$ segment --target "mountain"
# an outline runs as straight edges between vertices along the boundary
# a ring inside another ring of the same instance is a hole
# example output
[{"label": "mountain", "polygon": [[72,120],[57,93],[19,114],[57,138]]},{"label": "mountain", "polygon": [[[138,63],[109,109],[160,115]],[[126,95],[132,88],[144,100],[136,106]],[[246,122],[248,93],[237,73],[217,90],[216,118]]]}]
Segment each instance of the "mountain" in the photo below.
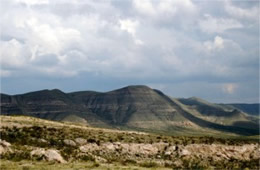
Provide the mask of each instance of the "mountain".
[{"label": "mountain", "polygon": [[230,133],[242,135],[255,135],[259,134],[258,127],[259,117],[249,115],[239,108],[234,105],[225,106],[218,104],[214,104],[198,98],[178,99],[174,99],[169,97],[160,91],[146,86],[130,86],[104,93],[91,91],[85,91],[69,93],[65,93],[57,89],[51,90],[45,90],[17,95],[13,95],[1,94],[1,115],[24,115],[59,121],[71,121],[100,127],[117,128],[141,130],[174,134],[211,134]]},{"label": "mountain", "polygon": [[234,108],[246,113],[252,115],[259,116],[260,112],[259,107],[260,109],[260,104],[221,104],[221,105],[232,108],[234,109]]},{"label": "mountain", "polygon": [[177,121],[185,121],[185,118],[178,112],[176,107],[172,106],[163,96],[162,98],[162,93],[158,91],[145,86],[130,86],[124,88],[113,91],[106,93],[70,93],[69,95],[79,102],[83,104],[90,110],[104,120],[106,123],[114,125],[121,125],[134,127],[145,128],[150,128],[154,127],[161,128],[165,128],[169,126],[168,124]]},{"label": "mountain", "polygon": [[[194,97],[192,97],[187,99],[182,98],[177,100],[183,104],[185,104],[191,111],[195,115],[205,120],[223,125],[227,125],[243,127],[247,128],[258,129],[259,127],[259,117],[254,116],[250,116],[255,114],[251,112],[249,112],[255,109],[255,105],[245,104],[238,104],[234,105],[228,104],[218,104],[210,103],[202,99]],[[235,107],[237,106],[241,106],[242,105],[246,105],[248,106],[247,110],[243,110],[239,107]],[[248,109],[251,107],[252,105],[252,109]]]}]

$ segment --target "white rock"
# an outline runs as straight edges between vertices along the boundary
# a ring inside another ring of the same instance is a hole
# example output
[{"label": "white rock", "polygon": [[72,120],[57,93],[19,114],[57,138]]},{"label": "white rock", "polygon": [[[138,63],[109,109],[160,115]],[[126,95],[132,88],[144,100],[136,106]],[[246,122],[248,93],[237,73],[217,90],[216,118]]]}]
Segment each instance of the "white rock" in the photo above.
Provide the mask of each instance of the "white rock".
[{"label": "white rock", "polygon": [[11,153],[13,152],[11,148],[10,149],[11,145],[10,143],[5,141],[6,140],[1,140],[0,138],[0,155],[4,154],[8,152],[12,152]]},{"label": "white rock", "polygon": [[115,150],[115,146],[111,143],[106,143],[102,145],[107,149],[111,151],[114,151]]},{"label": "white rock", "polygon": [[171,152],[170,151],[166,151],[165,154],[167,156],[171,155]]},{"label": "white rock", "polygon": [[80,145],[83,145],[87,143],[87,140],[82,138],[76,138],[75,141],[77,143]]},{"label": "white rock", "polygon": [[45,150],[43,148],[39,148],[37,149],[36,149],[30,152],[30,155],[33,156],[43,156],[45,154]]},{"label": "white rock", "polygon": [[12,145],[10,143],[5,141],[6,140],[1,140],[0,138],[0,145],[4,146],[5,147],[10,147]]},{"label": "white rock", "polygon": [[63,158],[59,153],[57,150],[51,149],[46,150],[42,148],[38,148],[38,149],[31,151],[30,155],[32,156],[36,156],[43,157],[48,161],[55,161],[60,163],[64,163],[66,162]]},{"label": "white rock", "polygon": [[183,149],[181,153],[182,156],[187,156],[191,154],[188,150],[184,149]]},{"label": "white rock", "polygon": [[76,144],[73,140],[67,139],[63,140],[64,143],[69,146],[76,146]]},{"label": "white rock", "polygon": [[45,154],[47,160],[50,161],[56,161],[60,163],[65,163],[66,162],[63,158],[58,152],[57,150],[50,149],[46,151]]},{"label": "white rock", "polygon": [[38,139],[38,142],[43,143],[49,143],[44,139]]},{"label": "white rock", "polygon": [[95,151],[100,149],[98,145],[95,143],[89,143],[91,144],[87,144],[79,147],[80,151],[83,152],[88,152]]}]

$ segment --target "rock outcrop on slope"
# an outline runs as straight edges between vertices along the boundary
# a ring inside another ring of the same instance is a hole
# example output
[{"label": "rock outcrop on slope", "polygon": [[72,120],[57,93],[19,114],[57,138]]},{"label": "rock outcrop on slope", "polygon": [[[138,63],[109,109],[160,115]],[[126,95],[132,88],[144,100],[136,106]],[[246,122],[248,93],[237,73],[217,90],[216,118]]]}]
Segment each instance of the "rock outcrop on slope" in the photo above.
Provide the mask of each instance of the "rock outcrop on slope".
[{"label": "rock outcrop on slope", "polygon": [[66,165],[81,164],[84,166],[90,162],[94,163],[99,166],[116,165],[132,165],[136,167],[149,167],[187,169],[243,169],[247,168],[254,169],[259,169],[260,152],[259,147],[259,142],[256,137],[241,137],[221,138],[202,136],[198,137],[178,136],[172,136],[147,133],[141,133],[130,131],[123,131],[108,129],[88,127],[83,125],[68,123],[53,122],[35,118],[22,116],[0,116],[1,123],[0,126],[0,160],[12,164],[18,161],[25,162],[27,161],[44,165],[55,164],[55,162],[61,163],[56,165],[62,167],[66,162]]},{"label": "rock outcrop on slope", "polygon": [[48,149],[46,150],[42,148],[37,148],[30,152],[31,157],[37,157],[41,159],[43,159],[47,161],[55,161],[61,163],[66,163],[66,162],[60,154],[58,150],[52,149]]},{"label": "rock outcrop on slope", "polygon": [[12,153],[13,151],[11,148],[11,144],[8,142],[4,140],[2,140],[0,138],[0,156],[5,154],[8,153]]}]

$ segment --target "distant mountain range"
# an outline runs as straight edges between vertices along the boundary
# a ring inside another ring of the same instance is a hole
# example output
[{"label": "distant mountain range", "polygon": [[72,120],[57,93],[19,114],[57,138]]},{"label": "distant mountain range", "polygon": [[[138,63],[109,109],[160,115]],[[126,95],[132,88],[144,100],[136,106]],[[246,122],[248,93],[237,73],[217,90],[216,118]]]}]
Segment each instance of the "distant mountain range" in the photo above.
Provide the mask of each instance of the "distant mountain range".
[{"label": "distant mountain range", "polygon": [[172,98],[162,93],[161,91],[144,86],[130,86],[104,93],[92,91],[84,91],[69,93],[65,93],[57,89],[51,90],[45,90],[16,95],[1,94],[1,115],[23,115],[58,121],[69,121],[86,124],[92,126],[112,128],[119,128],[135,130],[141,130],[174,134],[220,134],[224,132],[229,134],[248,135],[259,135],[259,104],[215,104],[195,97],[189,98]]}]

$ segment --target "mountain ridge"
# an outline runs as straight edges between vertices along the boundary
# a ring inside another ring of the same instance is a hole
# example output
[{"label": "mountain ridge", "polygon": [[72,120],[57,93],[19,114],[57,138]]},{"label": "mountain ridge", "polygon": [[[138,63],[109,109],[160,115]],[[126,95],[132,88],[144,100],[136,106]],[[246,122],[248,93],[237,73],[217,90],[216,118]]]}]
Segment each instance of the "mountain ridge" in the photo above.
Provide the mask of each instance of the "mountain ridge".
[{"label": "mountain ridge", "polygon": [[79,120],[93,126],[112,127],[120,127],[137,128],[164,131],[171,129],[169,132],[175,133],[179,130],[186,129],[193,131],[215,131],[231,133],[243,135],[255,135],[259,134],[257,121],[260,118],[252,116],[233,105],[214,104],[198,98],[178,99],[173,99],[158,90],[142,85],[133,85],[106,92],[85,91],[65,93],[58,89],[44,90],[16,95],[1,94],[1,114],[6,115],[24,115],[59,121],[67,120]]}]

